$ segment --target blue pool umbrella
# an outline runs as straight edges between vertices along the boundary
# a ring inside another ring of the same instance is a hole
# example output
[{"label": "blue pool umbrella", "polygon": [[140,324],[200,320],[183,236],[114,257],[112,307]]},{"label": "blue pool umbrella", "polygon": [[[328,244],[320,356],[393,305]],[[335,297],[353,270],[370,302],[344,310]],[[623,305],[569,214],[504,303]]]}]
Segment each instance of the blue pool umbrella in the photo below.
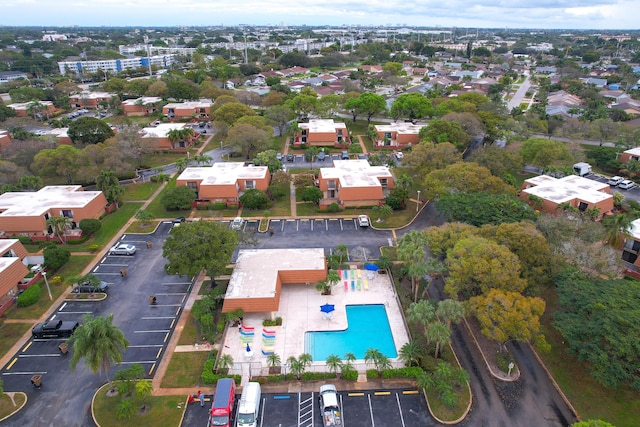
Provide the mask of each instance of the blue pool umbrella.
[{"label": "blue pool umbrella", "polygon": [[364,269],[370,271],[378,271],[379,269],[379,267],[377,265],[373,264],[365,264]]},{"label": "blue pool umbrella", "polygon": [[328,304],[328,303],[321,306],[320,305],[321,312],[326,313],[330,313],[334,311],[335,310],[335,306],[332,304]]},{"label": "blue pool umbrella", "polygon": [[246,348],[246,352],[249,353],[251,352],[251,349],[249,344],[247,341]]}]

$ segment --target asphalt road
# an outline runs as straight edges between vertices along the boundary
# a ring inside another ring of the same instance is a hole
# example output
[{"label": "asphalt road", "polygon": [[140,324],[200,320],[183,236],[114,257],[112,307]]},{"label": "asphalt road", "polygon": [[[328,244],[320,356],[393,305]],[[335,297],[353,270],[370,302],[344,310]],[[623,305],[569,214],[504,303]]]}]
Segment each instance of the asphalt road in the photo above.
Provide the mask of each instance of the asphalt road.
[{"label": "asphalt road", "polygon": [[[109,284],[108,297],[100,302],[81,301],[77,300],[64,303],[57,308],[54,315],[59,319],[80,321],[85,312],[98,316],[113,313],[114,323],[124,331],[130,345],[124,355],[123,364],[112,369],[111,374],[134,363],[142,364],[148,377],[152,376],[157,362],[164,354],[165,348],[192,284],[190,278],[167,275],[164,271],[165,260],[162,256],[162,245],[171,227],[170,223],[163,223],[152,236],[123,236],[121,240],[135,244],[138,250],[134,256],[107,256],[94,266],[92,273]],[[9,426],[87,426],[94,425],[90,415],[90,403],[95,390],[106,382],[106,375],[94,375],[81,361],[73,373],[69,367],[70,354],[61,356],[57,348],[60,340],[30,340],[1,371],[5,391],[22,391],[28,394],[27,408],[2,424]],[[44,383],[40,389],[34,388],[29,381],[34,373],[42,374]],[[148,296],[155,293],[158,305],[149,305]],[[127,278],[120,276],[120,268],[127,268]],[[152,241],[153,249],[147,249],[145,241]]]}]

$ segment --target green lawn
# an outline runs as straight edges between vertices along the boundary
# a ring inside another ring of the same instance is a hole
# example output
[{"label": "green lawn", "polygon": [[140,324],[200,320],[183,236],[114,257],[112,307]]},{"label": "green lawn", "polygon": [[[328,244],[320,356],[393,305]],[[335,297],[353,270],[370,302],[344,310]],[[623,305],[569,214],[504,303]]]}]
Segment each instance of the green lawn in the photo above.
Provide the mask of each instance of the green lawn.
[{"label": "green lawn", "polygon": [[[143,158],[142,164],[147,168],[153,168],[162,166],[173,163],[178,159],[187,157],[187,152],[163,152],[159,153],[153,153],[148,155]],[[197,149],[192,146],[188,151],[190,158],[197,154]]]},{"label": "green lawn", "polygon": [[124,186],[125,190],[123,197],[123,201],[130,201],[134,200],[138,201],[143,200],[148,200],[161,184],[159,183],[147,182],[141,183],[131,184]]},{"label": "green lawn", "polygon": [[173,353],[171,361],[166,371],[161,383],[161,388],[175,388],[196,387],[200,384],[200,380],[204,364],[207,359],[209,351],[195,351],[193,352],[177,352]]},{"label": "green lawn", "polygon": [[124,233],[144,234],[152,233],[157,227],[160,222],[159,220],[153,220],[146,224],[140,221],[133,221]]},{"label": "green lawn", "polygon": [[[147,402],[148,410],[143,413],[136,411],[130,419],[126,420],[119,419],[116,415],[118,412],[117,407],[121,400],[119,396],[109,397],[105,396],[109,386],[105,386],[98,390],[93,406],[94,413],[96,418],[97,424],[103,427],[119,427],[123,425],[134,425],[138,427],[179,426],[181,422],[186,396],[181,395],[173,396],[152,396],[148,397]],[[134,408],[138,408],[141,404],[137,403]]]},{"label": "green lawn", "polygon": [[545,336],[551,347],[551,351],[547,353],[538,352],[569,400],[583,419],[601,419],[609,422],[618,427],[638,427],[638,414],[640,414],[640,397],[637,391],[629,388],[622,388],[615,390],[606,388],[594,380],[588,371],[588,365],[577,360],[575,356],[569,354],[563,338],[551,325],[552,313],[556,310],[555,303],[556,298],[554,292],[547,290],[544,295],[547,305],[547,309],[542,319],[542,323]]},{"label": "green lawn", "polygon": [[[52,303],[48,296],[47,290],[45,285],[44,280],[39,280],[41,291],[40,298],[36,304],[26,307],[19,308],[15,305],[7,312],[6,317],[16,319],[37,319],[49,308]],[[94,256],[86,255],[80,256],[71,256],[70,261],[57,272],[48,276],[50,282],[53,277],[58,276],[65,278],[78,275],[94,260]],[[54,302],[70,284],[66,282],[60,285],[56,285],[50,284],[53,300]]]},{"label": "green lawn", "polygon": [[[190,314],[186,321],[184,328],[181,333],[178,343],[178,345],[192,345],[199,341],[200,335],[199,329],[197,323],[193,317],[191,313]],[[206,288],[209,290],[209,287]]]},{"label": "green lawn", "polygon": [[[3,323],[0,327],[0,354],[4,355],[8,352],[10,348],[14,345],[19,338],[23,336],[25,332],[30,329],[33,325],[29,323]],[[0,419],[3,417],[0,415]]]},{"label": "green lawn", "polygon": [[19,394],[14,395],[15,407],[12,401],[8,395],[4,394],[0,397],[0,420],[12,413],[20,407],[26,399],[26,394]]}]

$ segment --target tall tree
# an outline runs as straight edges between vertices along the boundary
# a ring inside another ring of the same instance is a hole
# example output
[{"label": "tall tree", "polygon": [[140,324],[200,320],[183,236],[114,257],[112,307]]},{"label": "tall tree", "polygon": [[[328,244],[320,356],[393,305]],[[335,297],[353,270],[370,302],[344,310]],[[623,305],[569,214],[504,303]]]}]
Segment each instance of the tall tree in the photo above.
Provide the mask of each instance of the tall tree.
[{"label": "tall tree", "polygon": [[606,233],[605,238],[605,242],[615,248],[621,248],[625,240],[631,236],[631,224],[634,219],[630,215],[623,213],[616,214],[604,217],[602,221]]},{"label": "tall tree", "polygon": [[432,116],[434,112],[433,106],[428,98],[419,93],[412,93],[408,94],[403,94],[398,97],[393,104],[391,110],[391,116],[395,119],[406,117],[411,120]]},{"label": "tall tree", "polygon": [[426,251],[425,249],[427,241],[426,236],[420,231],[411,231],[403,236],[398,242],[398,259],[404,262],[406,265],[407,272],[411,279],[412,285],[412,293],[414,297],[414,302],[417,301],[419,286],[419,282],[420,278],[427,274],[426,261],[425,263]]},{"label": "tall tree", "polygon": [[73,371],[81,359],[84,359],[87,365],[95,374],[99,372],[104,372],[110,385],[110,389],[114,389],[108,374],[112,364],[121,364],[123,357],[123,353],[127,348],[129,343],[124,334],[117,326],[113,325],[113,314],[110,314],[105,317],[95,317],[91,314],[87,314],[83,317],[82,324],[76,330],[68,342],[72,349],[72,357],[70,361],[70,365]]},{"label": "tall tree", "polygon": [[185,275],[192,277],[203,271],[210,276],[214,276],[222,274],[231,260],[232,255],[238,242],[238,234],[219,223],[208,221],[197,221],[199,222],[184,223],[181,227],[175,228],[166,240],[163,246],[163,256],[169,261],[165,266],[166,273],[173,274]]},{"label": "tall tree", "polygon": [[103,192],[106,198],[109,203],[115,203],[117,208],[120,198],[125,194],[125,188],[120,183],[117,176],[112,171],[106,170],[101,170],[99,175],[96,178],[96,187],[98,190]]},{"label": "tall tree", "polygon": [[75,145],[82,146],[103,142],[109,138],[113,137],[115,134],[106,122],[94,117],[81,117],[74,121],[70,125],[67,133]]},{"label": "tall tree", "polygon": [[231,128],[228,133],[227,142],[234,150],[234,151],[243,155],[249,160],[254,152],[263,150],[267,145],[271,137],[263,130],[253,125],[244,123],[239,123]]},{"label": "tall tree", "polygon": [[72,224],[72,220],[65,216],[50,216],[46,221],[46,226],[52,229],[53,234],[57,236],[61,243],[66,244],[66,230],[70,228]]},{"label": "tall tree", "polygon": [[439,302],[437,307],[436,314],[444,320],[448,329],[449,327],[450,329],[451,323],[459,323],[464,317],[464,307],[462,303],[458,301],[450,299],[446,299]]}]

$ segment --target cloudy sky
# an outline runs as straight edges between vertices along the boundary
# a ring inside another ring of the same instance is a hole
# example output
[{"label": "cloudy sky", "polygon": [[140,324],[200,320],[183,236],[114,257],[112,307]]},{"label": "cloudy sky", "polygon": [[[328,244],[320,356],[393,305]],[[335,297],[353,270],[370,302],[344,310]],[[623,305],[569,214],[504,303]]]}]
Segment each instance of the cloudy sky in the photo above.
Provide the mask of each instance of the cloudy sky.
[{"label": "cloudy sky", "polygon": [[93,26],[165,26],[188,25],[196,26],[249,24],[266,25],[303,25],[341,25],[345,24],[431,26],[454,27],[605,29],[638,29],[640,1],[636,0],[420,0],[413,1],[398,0],[0,0],[0,25],[39,26],[61,26],[70,25]]}]

